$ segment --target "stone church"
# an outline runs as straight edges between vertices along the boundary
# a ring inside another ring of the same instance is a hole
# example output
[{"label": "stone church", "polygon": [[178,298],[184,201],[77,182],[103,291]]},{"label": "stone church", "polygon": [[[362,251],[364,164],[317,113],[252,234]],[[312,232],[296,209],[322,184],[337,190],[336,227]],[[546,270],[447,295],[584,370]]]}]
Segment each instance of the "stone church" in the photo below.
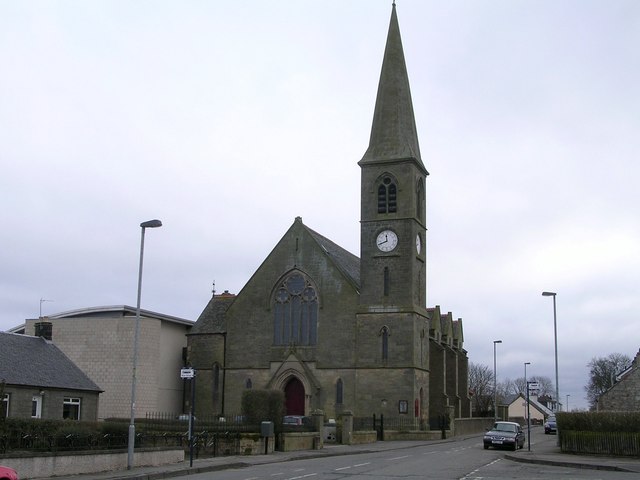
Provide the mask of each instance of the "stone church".
[{"label": "stone church", "polygon": [[306,415],[321,409],[327,418],[337,418],[343,410],[358,416],[384,415],[388,417],[405,416],[420,426],[433,425],[443,413],[457,418],[471,416],[468,392],[468,358],[464,349],[462,320],[426,305],[426,226],[425,183],[428,173],[421,157],[395,3],[392,10],[368,148],[358,163],[361,169],[360,259],[311,228],[299,216],[237,295],[226,292],[211,298],[188,336],[187,363],[197,370],[196,415],[240,413],[242,391],[249,389],[278,389],[285,393],[287,415]]}]

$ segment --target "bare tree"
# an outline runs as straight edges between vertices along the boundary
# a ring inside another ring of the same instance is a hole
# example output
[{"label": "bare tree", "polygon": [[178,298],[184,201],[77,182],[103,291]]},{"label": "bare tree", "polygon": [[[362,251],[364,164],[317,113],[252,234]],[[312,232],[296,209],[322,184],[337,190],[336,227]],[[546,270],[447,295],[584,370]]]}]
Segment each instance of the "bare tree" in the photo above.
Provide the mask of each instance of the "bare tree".
[{"label": "bare tree", "polygon": [[593,358],[587,365],[590,370],[589,382],[585,387],[591,410],[595,409],[598,397],[608,389],[615,383],[615,376],[631,364],[631,358],[626,355],[618,353],[613,353],[605,357]]},{"label": "bare tree", "polygon": [[[531,377],[527,376],[526,382],[538,384],[537,395],[540,397],[549,395],[550,396],[554,396],[554,387],[550,378],[545,376],[532,375]],[[520,377],[514,380],[509,380],[509,384],[507,389],[510,393],[515,394],[521,393],[526,397],[526,386],[524,377]]]},{"label": "bare tree", "polygon": [[469,386],[473,408],[474,416],[489,416],[489,412],[493,412],[494,394],[494,377],[493,372],[488,366],[470,362],[469,365]]}]

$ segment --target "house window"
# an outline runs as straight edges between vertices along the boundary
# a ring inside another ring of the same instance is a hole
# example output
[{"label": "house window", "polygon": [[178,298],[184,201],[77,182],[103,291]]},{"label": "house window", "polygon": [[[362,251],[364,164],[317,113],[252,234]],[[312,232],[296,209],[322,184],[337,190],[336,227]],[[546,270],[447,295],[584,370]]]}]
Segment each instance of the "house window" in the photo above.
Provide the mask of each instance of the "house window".
[{"label": "house window", "polygon": [[80,408],[81,402],[80,398],[68,397],[64,397],[63,406],[63,418],[66,419],[76,420],[80,420]]},{"label": "house window", "polygon": [[385,176],[382,180],[378,187],[378,213],[395,213],[397,210],[397,189],[396,185],[389,176]]},{"label": "house window", "polygon": [[274,301],[274,345],[313,345],[317,344],[318,297],[315,287],[298,271],[288,276],[276,289]]},{"label": "house window", "polygon": [[5,393],[2,400],[2,404],[0,406],[0,417],[4,418],[8,417],[9,409],[9,394]]},{"label": "house window", "polygon": [[34,395],[33,397],[32,395],[32,400],[31,417],[34,418],[41,418],[42,412],[42,396],[40,395]]}]

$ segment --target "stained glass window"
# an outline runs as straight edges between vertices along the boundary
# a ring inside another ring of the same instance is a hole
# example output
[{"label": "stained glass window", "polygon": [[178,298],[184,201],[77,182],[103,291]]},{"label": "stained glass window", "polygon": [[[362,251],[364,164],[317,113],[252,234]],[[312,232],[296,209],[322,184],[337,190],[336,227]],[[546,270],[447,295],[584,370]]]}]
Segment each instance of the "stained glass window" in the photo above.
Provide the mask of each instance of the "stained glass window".
[{"label": "stained glass window", "polygon": [[276,291],[274,302],[274,345],[315,345],[317,341],[318,301],[317,292],[315,288],[307,278],[297,271],[287,276]]}]

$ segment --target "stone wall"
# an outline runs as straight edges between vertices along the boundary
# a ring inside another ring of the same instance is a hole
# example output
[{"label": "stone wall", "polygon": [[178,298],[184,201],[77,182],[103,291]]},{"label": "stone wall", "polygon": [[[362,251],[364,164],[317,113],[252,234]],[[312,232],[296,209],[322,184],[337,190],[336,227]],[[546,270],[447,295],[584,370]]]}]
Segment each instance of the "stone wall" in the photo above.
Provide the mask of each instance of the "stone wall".
[{"label": "stone wall", "polygon": [[600,396],[598,403],[598,411],[640,411],[640,369],[637,365],[617,383],[606,392]]},{"label": "stone wall", "polygon": [[[53,477],[114,471],[127,469],[127,451],[120,451],[88,452],[72,452],[65,454],[43,454],[39,456],[31,456],[1,457],[1,463],[18,471],[22,480]],[[182,462],[185,458],[183,449],[179,448],[171,449],[140,449],[135,451],[134,466],[156,466]]]}]

